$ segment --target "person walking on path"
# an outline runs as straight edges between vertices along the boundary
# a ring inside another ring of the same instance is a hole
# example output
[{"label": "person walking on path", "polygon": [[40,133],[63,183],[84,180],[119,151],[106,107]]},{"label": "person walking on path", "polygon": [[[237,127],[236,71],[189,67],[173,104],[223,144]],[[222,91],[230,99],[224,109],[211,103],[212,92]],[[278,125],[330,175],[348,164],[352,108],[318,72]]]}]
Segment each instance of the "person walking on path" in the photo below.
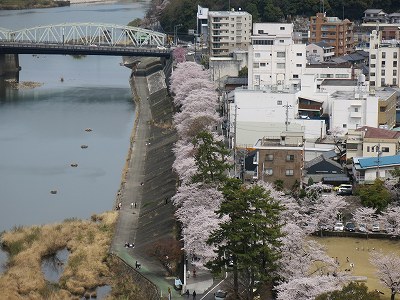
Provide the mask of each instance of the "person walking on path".
[{"label": "person walking on path", "polygon": [[193,296],[193,300],[197,299],[196,298],[196,293],[197,292],[193,291],[192,296]]}]

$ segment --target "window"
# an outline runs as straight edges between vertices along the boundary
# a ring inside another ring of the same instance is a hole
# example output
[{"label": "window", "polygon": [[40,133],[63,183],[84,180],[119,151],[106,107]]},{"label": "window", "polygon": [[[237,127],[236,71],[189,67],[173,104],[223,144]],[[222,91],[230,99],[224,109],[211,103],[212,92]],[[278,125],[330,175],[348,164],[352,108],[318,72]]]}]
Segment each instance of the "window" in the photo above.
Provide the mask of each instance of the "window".
[{"label": "window", "polygon": [[287,155],[286,157],[286,161],[294,161],[294,155]]},{"label": "window", "polygon": [[317,53],[317,49],[316,51],[314,48],[313,53]]},{"label": "window", "polygon": [[381,70],[381,75],[384,76],[385,74],[385,70]]},{"label": "window", "polygon": [[302,53],[298,53],[295,55],[299,56],[302,56]]},{"label": "window", "polygon": [[272,40],[253,40],[253,45],[274,45],[274,41]]},{"label": "window", "polygon": [[280,30],[285,30],[285,27],[280,27]]},{"label": "window", "polygon": [[357,150],[358,148],[358,144],[352,143],[347,143],[346,145],[346,149],[349,150]]},{"label": "window", "polygon": [[260,67],[265,67],[266,65],[266,63],[260,63]]},{"label": "window", "polygon": [[386,58],[386,52],[382,52],[382,59]]},{"label": "window", "polygon": [[381,106],[380,108],[380,112],[385,112],[386,111],[386,107],[385,106]]},{"label": "window", "polygon": [[394,52],[393,54],[393,58],[396,59],[397,59],[397,52]]},{"label": "window", "polygon": [[375,86],[375,81],[370,81],[370,86]]},{"label": "window", "polygon": [[367,152],[370,152],[370,146],[367,146]]},{"label": "window", "polygon": [[343,124],[342,126],[343,128],[347,128],[347,124]]},{"label": "window", "polygon": [[397,61],[393,61],[393,67],[397,67]]},{"label": "window", "polygon": [[335,77],[338,78],[349,78],[349,74],[336,74]]},{"label": "window", "polygon": [[255,53],[255,57],[258,58],[260,58],[261,54],[260,56],[260,53]]},{"label": "window", "polygon": [[267,154],[265,158],[266,161],[273,161],[274,156],[272,155],[274,154]]},{"label": "window", "polygon": [[282,105],[282,100],[277,100],[277,105]]},{"label": "window", "polygon": [[375,72],[371,72],[370,75],[371,76],[375,76]]},{"label": "window", "polygon": [[285,63],[277,63],[277,69],[284,69],[285,67]]},{"label": "window", "polygon": [[284,40],[279,40],[279,43],[282,43],[280,44],[284,43]]},{"label": "window", "polygon": [[375,54],[371,54],[371,59],[376,59],[376,55]]},{"label": "window", "polygon": [[265,32],[262,30],[258,30],[258,34],[263,34]]},{"label": "window", "polygon": [[370,64],[371,69],[372,68],[375,68],[375,64]]},{"label": "window", "polygon": [[397,76],[397,70],[393,70],[393,76]]},{"label": "window", "polygon": [[277,57],[280,58],[284,58],[285,56],[285,52],[277,52]]},{"label": "window", "polygon": [[381,66],[384,67],[385,67],[385,61],[382,61]]},{"label": "window", "polygon": [[265,168],[264,174],[268,176],[274,175],[273,174],[273,169],[271,168],[267,168],[266,170]]},{"label": "window", "polygon": [[299,75],[297,74],[293,74],[293,78],[295,79],[299,78]]},{"label": "window", "polygon": [[354,110],[356,112],[360,111],[359,110],[359,108],[355,107]]},{"label": "window", "polygon": [[259,63],[253,63],[253,68],[259,68]]},{"label": "window", "polygon": [[296,67],[302,67],[302,64],[296,64]]},{"label": "window", "polygon": [[381,150],[383,152],[389,152],[389,147],[382,147]]},{"label": "window", "polygon": [[392,84],[395,85],[397,85],[397,81],[396,78],[393,78],[392,80]]},{"label": "window", "polygon": [[286,173],[285,171],[286,176],[293,176],[294,174],[294,170],[292,169],[286,169]]}]

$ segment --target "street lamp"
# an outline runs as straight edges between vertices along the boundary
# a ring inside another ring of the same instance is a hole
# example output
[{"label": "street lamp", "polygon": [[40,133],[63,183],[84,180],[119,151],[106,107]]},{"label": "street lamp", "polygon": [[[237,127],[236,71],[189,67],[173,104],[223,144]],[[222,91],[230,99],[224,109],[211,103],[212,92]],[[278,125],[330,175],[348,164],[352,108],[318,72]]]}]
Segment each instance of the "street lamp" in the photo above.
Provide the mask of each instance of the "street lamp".
[{"label": "street lamp", "polygon": [[177,45],[177,39],[178,41],[177,36],[177,32],[178,28],[182,26],[182,24],[176,24],[178,25],[174,25],[174,44]]}]

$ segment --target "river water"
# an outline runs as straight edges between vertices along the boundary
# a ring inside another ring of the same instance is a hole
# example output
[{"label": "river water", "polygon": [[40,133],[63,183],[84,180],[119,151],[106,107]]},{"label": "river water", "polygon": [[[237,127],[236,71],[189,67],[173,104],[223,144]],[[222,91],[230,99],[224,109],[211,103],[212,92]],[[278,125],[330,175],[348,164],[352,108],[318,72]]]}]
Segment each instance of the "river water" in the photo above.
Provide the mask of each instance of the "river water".
[{"label": "river water", "polygon": [[[122,171],[129,146],[129,140],[134,120],[134,107],[129,86],[130,69],[120,66],[121,57],[89,56],[78,59],[70,56],[52,55],[20,55],[20,81],[33,81],[43,83],[39,88],[14,90],[10,87],[0,91],[0,232],[18,225],[42,224],[60,221],[67,218],[88,218],[94,213],[99,213],[113,208],[115,197],[120,184]],[[84,4],[61,8],[9,11],[0,11],[0,27],[14,29],[67,22],[85,22],[110,23],[126,25],[129,21],[143,16],[149,4],[148,2],[122,1],[108,4]],[[76,163],[79,167],[72,168],[70,163]],[[93,132],[86,132],[84,128],[91,128]],[[81,145],[88,145],[88,149],[81,149]],[[0,265],[5,254],[0,254]],[[57,190],[57,194],[51,194],[50,190]]]}]

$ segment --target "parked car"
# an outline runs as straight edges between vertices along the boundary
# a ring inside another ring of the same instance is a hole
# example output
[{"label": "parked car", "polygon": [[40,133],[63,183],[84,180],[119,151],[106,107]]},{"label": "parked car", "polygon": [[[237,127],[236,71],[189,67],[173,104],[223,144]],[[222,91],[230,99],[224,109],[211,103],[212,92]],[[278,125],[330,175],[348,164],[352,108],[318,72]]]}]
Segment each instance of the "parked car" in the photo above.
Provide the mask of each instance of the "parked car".
[{"label": "parked car", "polygon": [[355,232],[356,227],[354,223],[350,222],[347,222],[345,226],[345,230],[351,232]]},{"label": "parked car", "polygon": [[380,231],[380,227],[379,224],[375,223],[372,225],[371,231],[372,229],[372,232],[379,232]]},{"label": "parked car", "polygon": [[332,227],[326,224],[319,224],[319,228],[320,230],[324,230],[327,231],[332,229]]},{"label": "parked car", "polygon": [[214,300],[225,300],[227,296],[227,292],[222,290],[219,290],[215,293]]},{"label": "parked car", "polygon": [[338,189],[337,191],[337,195],[352,195],[352,192],[353,188],[351,184],[341,184]]},{"label": "parked car", "polygon": [[342,231],[344,230],[344,226],[342,222],[336,222],[334,226],[334,231]]},{"label": "parked car", "polygon": [[367,229],[365,224],[359,224],[358,227],[358,231],[361,232],[367,232]]}]

